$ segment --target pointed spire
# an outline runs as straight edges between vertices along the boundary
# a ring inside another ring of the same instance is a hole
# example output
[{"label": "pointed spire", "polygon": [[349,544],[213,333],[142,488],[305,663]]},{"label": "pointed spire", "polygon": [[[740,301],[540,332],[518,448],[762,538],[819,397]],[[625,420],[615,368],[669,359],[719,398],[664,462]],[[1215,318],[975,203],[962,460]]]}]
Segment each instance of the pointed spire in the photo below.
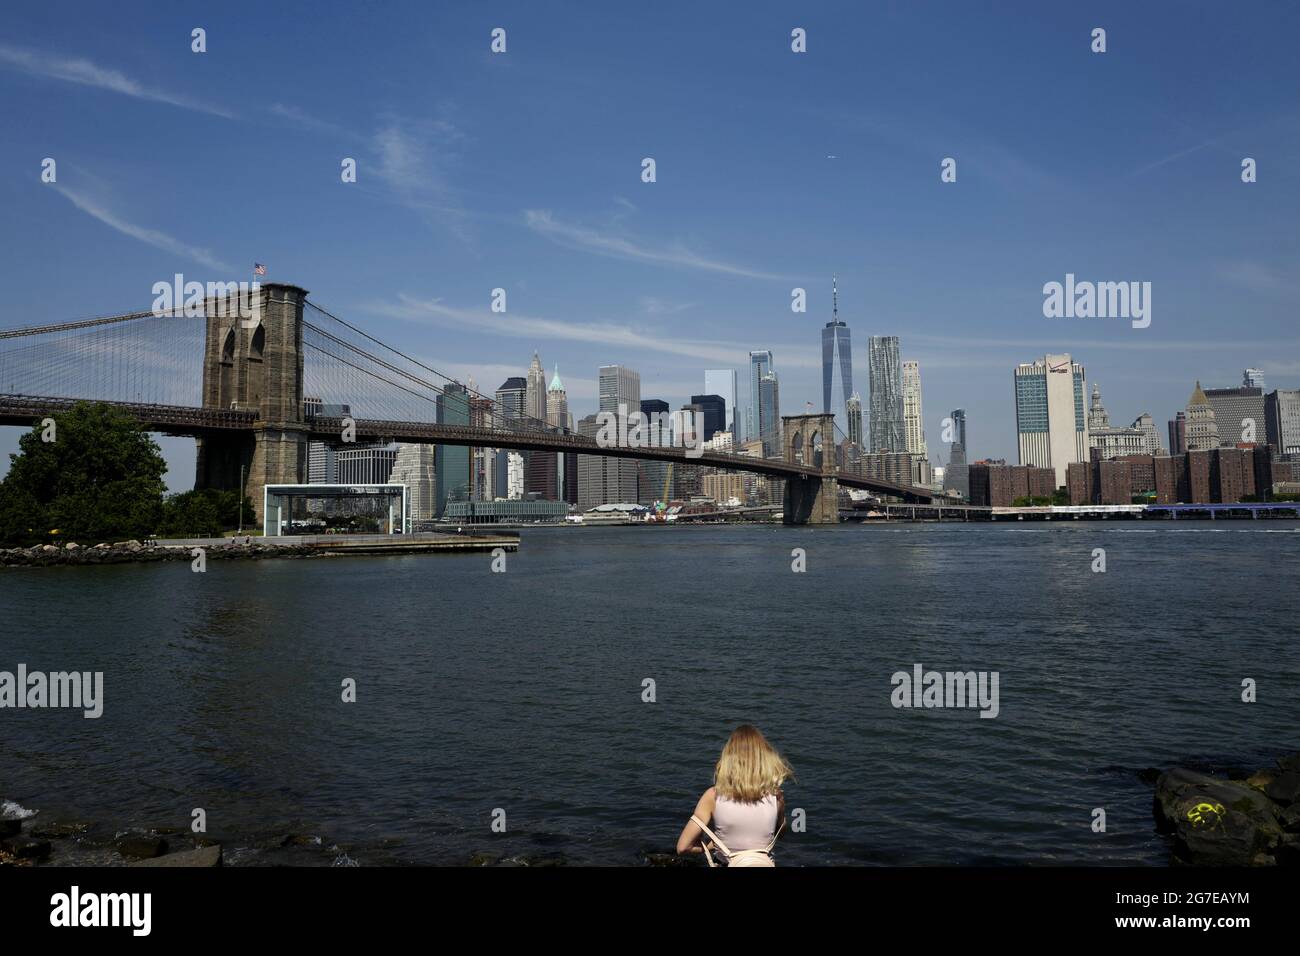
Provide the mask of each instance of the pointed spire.
[{"label": "pointed spire", "polygon": [[1193,405],[1208,405],[1208,399],[1203,391],[1199,380],[1197,380],[1194,390],[1188,404],[1189,407]]},{"label": "pointed spire", "polygon": [[563,391],[563,385],[560,379],[558,371],[558,362],[555,368],[554,375],[549,387],[549,391]]},{"label": "pointed spire", "polygon": [[833,321],[838,322],[838,317],[837,285],[837,275],[833,275]]}]

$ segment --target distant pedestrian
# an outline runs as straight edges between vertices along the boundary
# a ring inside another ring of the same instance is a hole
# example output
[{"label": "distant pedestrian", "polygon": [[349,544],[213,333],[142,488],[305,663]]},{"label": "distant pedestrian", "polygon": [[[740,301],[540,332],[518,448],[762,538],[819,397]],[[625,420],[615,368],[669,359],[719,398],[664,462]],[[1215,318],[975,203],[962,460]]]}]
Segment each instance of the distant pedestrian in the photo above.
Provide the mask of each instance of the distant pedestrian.
[{"label": "distant pedestrian", "polygon": [[716,865],[712,852],[715,848],[727,866],[775,866],[772,851],[785,822],[785,806],[782,784],[793,777],[792,768],[753,725],[742,725],[733,732],[722,750],[714,771],[714,785],[704,792],[677,842],[677,853],[704,853],[711,867]]}]

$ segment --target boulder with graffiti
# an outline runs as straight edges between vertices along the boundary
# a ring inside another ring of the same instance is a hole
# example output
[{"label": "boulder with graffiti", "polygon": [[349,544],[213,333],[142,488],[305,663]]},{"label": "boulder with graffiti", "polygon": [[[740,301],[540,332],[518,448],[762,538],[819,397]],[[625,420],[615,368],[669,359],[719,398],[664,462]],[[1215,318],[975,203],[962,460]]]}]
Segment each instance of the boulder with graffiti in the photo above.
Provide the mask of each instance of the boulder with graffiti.
[{"label": "boulder with graffiti", "polygon": [[1244,780],[1230,780],[1179,767],[1162,773],[1155,782],[1154,811],[1157,829],[1172,836],[1174,864],[1238,866],[1300,865],[1300,754],[1279,759],[1277,770],[1262,770]]}]

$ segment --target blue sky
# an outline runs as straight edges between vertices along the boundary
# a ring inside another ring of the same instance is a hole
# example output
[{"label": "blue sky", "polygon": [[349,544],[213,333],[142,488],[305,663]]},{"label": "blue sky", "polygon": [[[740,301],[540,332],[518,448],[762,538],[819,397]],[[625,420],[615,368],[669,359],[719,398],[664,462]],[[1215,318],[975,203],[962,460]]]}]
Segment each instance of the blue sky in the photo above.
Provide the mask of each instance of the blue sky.
[{"label": "blue sky", "polygon": [[[1291,44],[1300,29],[1296,4],[1120,3],[571,3],[49,4],[11,8],[0,44],[0,191],[6,327],[146,308],[159,279],[245,279],[254,260],[366,330],[487,391],[525,370],[535,348],[549,371],[558,363],[576,416],[595,410],[597,365],[621,362],[641,372],[643,396],[680,404],[702,389],[704,368],[734,365],[743,391],[748,350],[772,349],[786,414],[820,401],[819,327],[830,317],[830,274],[839,273],[840,313],[853,330],[856,390],[867,395],[866,336],[900,335],[903,357],[921,362],[926,434],[941,460],[940,421],[954,406],[967,408],[972,454],[1016,459],[1011,368],[1050,351],[1071,351],[1124,424],[1147,410],[1162,424],[1184,405],[1193,383],[1237,385],[1244,366],[1262,367],[1270,388],[1299,386],[1300,67]],[[1152,282],[1152,326],[1134,330],[1126,320],[1044,318],[1042,286],[1070,272],[1084,280]],[[166,442],[173,488],[193,480],[191,442]],[[791,287],[808,288],[808,314],[790,312]],[[508,290],[507,314],[488,312],[493,287]],[[39,181],[44,156],[58,160],[58,184]],[[790,52],[791,28],[807,29],[808,53]],[[1258,160],[1258,183],[1239,181],[1244,156]],[[342,158],[358,160],[358,183],[340,182]],[[958,182],[940,183],[942,158],[957,159]],[[1090,52],[1090,30],[1107,29],[1107,53]],[[507,53],[489,52],[492,28],[507,30]],[[192,28],[206,29],[208,53],[190,52]],[[657,183],[641,183],[641,159],[656,159]],[[0,454],[15,448],[17,430],[0,428]]]}]

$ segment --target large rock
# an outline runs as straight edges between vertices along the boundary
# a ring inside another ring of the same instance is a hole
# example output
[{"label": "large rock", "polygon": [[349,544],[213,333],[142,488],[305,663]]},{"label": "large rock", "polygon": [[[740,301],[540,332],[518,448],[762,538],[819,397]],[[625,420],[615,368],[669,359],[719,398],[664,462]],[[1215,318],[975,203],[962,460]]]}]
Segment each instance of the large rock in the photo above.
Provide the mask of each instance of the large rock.
[{"label": "large rock", "polygon": [[0,842],[0,849],[19,859],[42,859],[49,855],[51,848],[49,841],[34,839],[20,835],[7,838]]},{"label": "large rock", "polygon": [[34,825],[29,832],[30,836],[42,839],[61,839],[80,835],[86,833],[90,829],[90,824],[82,822],[50,822],[50,823]]},{"label": "large rock", "polygon": [[166,852],[168,845],[166,840],[159,837],[141,836],[128,836],[119,840],[116,845],[118,851],[123,857],[142,859],[158,857]]},{"label": "large rock", "polygon": [[149,859],[138,860],[128,865],[138,867],[214,867],[222,865],[222,847],[218,844],[192,850],[175,852]]},{"label": "large rock", "polygon": [[1180,768],[1161,774],[1155,786],[1154,812],[1158,829],[1173,835],[1175,861],[1199,865],[1249,866],[1262,864],[1261,854],[1269,857],[1281,841],[1282,830],[1276,817],[1277,808],[1265,794],[1247,785]]},{"label": "large rock", "polygon": [[1284,806],[1288,806],[1300,801],[1300,772],[1285,772],[1275,776],[1271,782],[1265,787],[1264,792],[1269,798]]}]

